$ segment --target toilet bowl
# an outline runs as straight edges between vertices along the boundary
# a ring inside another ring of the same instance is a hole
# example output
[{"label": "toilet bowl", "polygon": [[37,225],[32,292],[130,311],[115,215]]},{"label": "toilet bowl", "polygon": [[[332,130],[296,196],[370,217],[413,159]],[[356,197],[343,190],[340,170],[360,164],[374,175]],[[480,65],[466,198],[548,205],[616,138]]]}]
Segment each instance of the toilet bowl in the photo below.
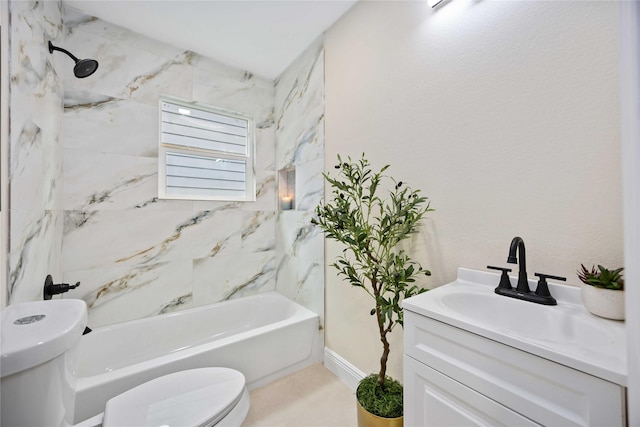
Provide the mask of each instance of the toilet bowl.
[{"label": "toilet bowl", "polygon": [[[0,425],[37,427],[70,426],[74,407],[74,393],[79,342],[87,320],[86,304],[81,300],[51,300],[13,304],[3,309],[0,342],[1,400]],[[230,368],[211,367],[181,371],[157,378],[133,388],[109,400],[103,413],[82,422],[76,427],[177,426],[240,426],[249,409],[249,398],[243,374]]]}]

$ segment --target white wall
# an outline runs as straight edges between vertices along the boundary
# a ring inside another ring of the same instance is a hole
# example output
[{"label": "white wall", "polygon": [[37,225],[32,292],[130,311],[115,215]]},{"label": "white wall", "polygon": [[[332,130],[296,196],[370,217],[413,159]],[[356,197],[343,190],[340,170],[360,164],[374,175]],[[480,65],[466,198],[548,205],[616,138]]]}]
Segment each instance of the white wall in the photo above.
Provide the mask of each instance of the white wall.
[{"label": "white wall", "polygon": [[[431,198],[433,211],[415,242],[415,256],[434,273],[427,286],[438,286],[453,280],[458,266],[482,269],[489,265],[505,265],[510,241],[517,234],[525,239],[529,275],[538,272],[566,276],[570,285],[579,283],[574,273],[581,264],[601,263],[615,268],[623,264],[618,57],[618,6],[612,2],[521,2],[453,0],[433,11],[423,2],[360,2],[326,33],[326,170],[332,169],[337,153],[355,155],[365,152],[374,165],[392,164],[388,173],[420,189]],[[376,371],[381,351],[370,309],[372,304],[362,292],[339,282],[334,271],[326,267],[326,345],[366,373]],[[389,374],[401,379],[401,333],[395,335]],[[327,241],[327,265],[341,248]]]}]

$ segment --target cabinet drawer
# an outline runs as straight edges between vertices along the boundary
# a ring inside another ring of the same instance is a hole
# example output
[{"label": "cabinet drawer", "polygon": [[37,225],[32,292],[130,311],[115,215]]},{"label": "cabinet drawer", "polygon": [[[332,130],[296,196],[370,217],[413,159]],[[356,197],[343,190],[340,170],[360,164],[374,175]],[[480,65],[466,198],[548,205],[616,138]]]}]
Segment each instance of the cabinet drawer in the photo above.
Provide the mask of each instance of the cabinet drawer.
[{"label": "cabinet drawer", "polygon": [[404,355],[404,378],[405,400],[404,422],[406,427],[428,426],[447,427],[535,427],[539,425],[477,392],[413,359],[409,356]]},{"label": "cabinet drawer", "polygon": [[405,311],[405,353],[415,359],[522,415],[543,425],[555,426],[624,426],[624,390],[620,386],[548,360],[409,311]]}]

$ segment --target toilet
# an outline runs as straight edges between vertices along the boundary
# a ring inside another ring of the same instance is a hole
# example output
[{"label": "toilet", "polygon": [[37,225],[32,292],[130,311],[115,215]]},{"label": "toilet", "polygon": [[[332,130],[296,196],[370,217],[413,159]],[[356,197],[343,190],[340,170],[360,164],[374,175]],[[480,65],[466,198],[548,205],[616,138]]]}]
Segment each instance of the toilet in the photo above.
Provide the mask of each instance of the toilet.
[{"label": "toilet", "polygon": [[[86,304],[80,299],[25,302],[9,305],[2,310],[0,349],[0,380],[1,400],[0,425],[38,427],[71,426],[74,410],[76,375],[80,340],[87,322]],[[188,426],[200,427],[219,426],[240,426],[249,409],[249,397],[243,374],[233,369],[218,367],[208,367],[177,372],[160,377],[135,387],[109,400],[103,413],[81,422],[76,427],[130,427],[153,426],[159,427]]]}]

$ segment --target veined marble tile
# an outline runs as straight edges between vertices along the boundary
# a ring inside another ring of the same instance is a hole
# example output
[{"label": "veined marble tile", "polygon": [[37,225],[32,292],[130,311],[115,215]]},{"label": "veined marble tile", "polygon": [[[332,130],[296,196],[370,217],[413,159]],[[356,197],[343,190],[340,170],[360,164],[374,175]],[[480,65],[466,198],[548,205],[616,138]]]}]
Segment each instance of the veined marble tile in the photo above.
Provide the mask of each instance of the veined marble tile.
[{"label": "veined marble tile", "polygon": [[305,238],[297,241],[297,266],[296,301],[308,308],[319,314],[323,318],[324,272],[324,237],[318,228],[312,225],[306,225],[302,234],[306,234]]},{"label": "veined marble tile", "polygon": [[324,158],[300,164],[296,169],[296,206],[298,210],[314,212],[316,207],[320,202],[324,196],[324,177],[321,175],[324,170]]},{"label": "veined marble tile", "polygon": [[192,214],[183,212],[130,210],[124,211],[67,211],[65,213],[64,253],[63,254],[65,271],[107,267],[118,265],[132,266],[139,264],[146,264],[166,260],[166,254],[175,245],[175,241],[181,236],[180,224],[187,222]]},{"label": "veined marble tile", "polygon": [[323,196],[324,180],[321,174],[324,168],[324,56],[322,36],[312,44],[276,81],[275,111],[276,127],[276,167],[280,169],[296,166],[296,211],[279,212],[276,228],[278,263],[276,287],[279,292],[322,316],[324,311],[324,238],[310,222],[317,204]]},{"label": "veined marble tile", "polygon": [[208,257],[215,257],[239,255],[241,251],[241,218],[237,212],[223,208],[218,210],[209,210],[193,212],[190,217],[176,228],[180,235],[173,245],[170,257],[178,256],[193,259]]},{"label": "veined marble tile", "polygon": [[242,250],[243,254],[250,253],[272,251],[276,249],[275,239],[276,213],[273,211],[258,211],[254,212],[242,212]]},{"label": "veined marble tile", "polygon": [[200,102],[251,116],[254,120],[256,127],[260,124],[269,123],[272,116],[274,90],[272,82],[265,79],[248,74],[241,80],[227,77],[223,74],[197,68],[193,68],[193,99]]},{"label": "veined marble tile", "polygon": [[199,209],[194,209],[194,201],[190,200],[168,199],[160,199],[156,193],[148,198],[140,201],[134,206],[135,209],[154,210],[181,211],[194,211]]},{"label": "veined marble tile", "polygon": [[275,172],[269,171],[258,171],[256,174],[256,201],[252,202],[242,202],[237,206],[244,211],[276,211],[276,176]]},{"label": "veined marble tile", "polygon": [[151,105],[132,100],[115,98],[94,93],[79,91],[65,91],[64,130],[64,148],[73,148],[105,153],[124,154],[157,158],[159,139],[159,125],[158,121],[159,109],[158,103]]},{"label": "veined marble tile", "polygon": [[270,251],[243,255],[242,257],[232,256],[198,259],[194,261],[193,270],[193,286],[194,306],[198,306],[254,294],[275,290],[275,251]]},{"label": "veined marble tile", "polygon": [[276,131],[277,139],[276,162],[278,169],[323,158],[324,146],[324,54],[322,38],[319,38],[282,74],[276,83],[276,97],[275,101],[276,115]]},{"label": "veined marble tile", "polygon": [[130,268],[122,266],[65,272],[64,277],[65,283],[74,284],[79,281],[81,285],[63,296],[66,298],[80,298],[86,301],[89,315],[88,325],[92,328],[148,316],[191,306],[191,298],[192,264],[190,260],[182,260],[147,264]]},{"label": "veined marble tile", "polygon": [[16,210],[43,209],[48,205],[47,200],[50,188],[53,183],[42,184],[46,182],[44,178],[46,174],[42,168],[44,161],[43,146],[43,130],[33,122],[28,122],[19,127],[19,123],[14,123],[12,131],[15,141],[12,145],[10,164],[10,175],[11,191],[10,196],[12,208]]},{"label": "veined marble tile", "polygon": [[[138,266],[167,261],[190,259],[209,256],[222,252],[238,253],[240,249],[240,217],[232,211],[205,211],[197,212],[129,210],[125,211],[65,211],[64,267],[66,271],[108,267],[117,265]],[[101,242],[97,245],[90,242]]]},{"label": "veined marble tile", "polygon": [[[254,75],[248,71],[231,66],[224,63],[215,58],[211,58],[196,54],[193,57],[192,65],[196,68],[203,71],[206,77],[207,72],[210,75],[233,80],[243,81],[247,81],[254,78]],[[266,85],[270,84],[272,88],[274,81],[255,75],[256,81],[262,81]]]},{"label": "veined marble tile", "polygon": [[9,280],[7,285],[10,303],[41,300],[45,279],[48,273],[59,279],[62,275],[61,250],[62,215],[60,211],[40,210],[21,211],[12,209],[10,213],[11,219],[11,237],[9,253]]},{"label": "veined marble tile", "polygon": [[313,244],[308,246],[320,247],[319,254],[321,255],[315,260],[307,255],[308,250],[302,250],[303,254],[295,255],[291,252],[279,251],[277,261],[276,290],[290,299],[317,313],[321,319],[321,324],[324,324],[324,249],[323,242],[316,240]]},{"label": "veined marble tile", "polygon": [[[307,91],[316,89],[309,89],[312,83],[317,84],[324,81],[323,68],[318,68],[318,65],[324,64],[324,37],[320,36],[310,44],[300,56],[294,60],[292,64],[276,79],[275,83],[276,87],[275,106],[277,111],[286,111],[288,103],[292,102],[293,99],[298,98],[308,97]],[[324,86],[323,82],[320,87]]]},{"label": "veined marble tile", "polygon": [[8,4],[10,25],[8,35],[11,42],[9,52],[2,52],[9,55],[9,69],[4,71],[9,75],[10,95],[4,94],[9,101],[9,183],[10,195],[9,225],[9,279],[6,285],[10,303],[42,299],[42,288],[47,274],[61,275],[62,194],[61,175],[61,115],[62,89],[61,80],[53,66],[55,59],[49,54],[47,40],[58,37],[62,30],[61,2],[21,1]]},{"label": "veined marble tile", "polygon": [[75,78],[71,66],[64,69],[65,90],[77,90],[98,93],[116,98],[140,100],[151,105],[157,105],[159,95],[164,94],[186,98],[190,98],[192,87],[191,67],[189,64],[192,53],[185,51],[171,58],[156,55],[127,42],[118,42],[96,35],[77,30],[69,34],[65,42],[67,49],[82,57],[96,59],[99,63],[99,68],[92,76],[81,79]]},{"label": "veined marble tile", "polygon": [[[60,105],[62,94],[61,84],[49,61],[38,61],[39,68],[23,68],[11,73],[10,138],[9,142],[10,146],[9,173],[11,189],[11,207],[17,210],[41,209],[54,210],[59,208],[62,199],[61,172],[61,123]],[[32,42],[20,40],[26,49],[35,46],[35,53],[22,51],[18,53],[17,63],[32,65],[30,55],[44,56],[44,48]]]},{"label": "veined marble tile", "polygon": [[158,170],[157,159],[152,158],[70,149],[64,148],[64,205],[66,210],[119,210],[134,209],[137,205],[158,195]]},{"label": "veined marble tile", "polygon": [[58,38],[62,31],[62,17],[59,2],[27,1],[15,1],[9,2],[11,41],[10,45],[12,58],[10,71],[11,75],[11,90],[22,87],[29,87],[37,94],[44,94],[42,90],[49,82],[46,74],[52,69],[51,56],[48,51],[48,40]]},{"label": "veined marble tile", "polygon": [[260,124],[256,124],[255,145],[256,145],[255,150],[256,155],[255,162],[255,169],[259,171],[276,171],[275,164],[275,154],[276,144],[275,127],[272,120],[272,115],[269,115],[270,119]]},{"label": "veined marble tile", "polygon": [[[92,16],[67,5],[64,5],[64,16],[65,30],[67,37],[75,32],[79,31],[100,37],[120,43],[134,45],[140,49],[168,58],[173,58],[185,50],[158,41],[111,23]],[[126,7],[126,3],[114,3],[112,7]]]},{"label": "veined marble tile", "polygon": [[[72,77],[70,64],[56,63],[65,80],[65,170],[65,225],[63,262],[66,281],[83,280],[81,295],[91,303],[90,318],[95,326],[276,289],[276,192],[276,123],[274,82],[219,63],[191,52],[184,52],[74,11],[67,11],[66,19],[70,26],[65,47],[75,53],[98,60],[101,66],[91,78],[79,80]],[[256,126],[256,202],[231,202],[158,200],[155,182],[158,130],[157,97],[160,92],[252,115]],[[304,124],[295,131],[319,136],[319,131],[306,123],[318,123],[315,110],[307,106],[305,111],[291,109]],[[313,281],[306,276],[314,270],[297,264],[308,260],[304,257],[294,261],[295,284],[302,280],[303,288]],[[312,195],[316,188],[313,177],[315,164],[310,163],[308,173],[302,173],[300,192]],[[304,138],[288,138],[292,152],[304,144]],[[162,282],[159,300],[148,294],[157,281]],[[323,300],[321,295],[313,307],[322,311]],[[313,91],[297,88],[300,94],[307,96]],[[324,285],[311,284],[322,293]],[[307,289],[298,289],[300,295],[307,295]],[[170,283],[172,279],[178,283],[174,290]],[[315,98],[298,104],[317,102]],[[312,119],[303,115],[312,112]]]}]

